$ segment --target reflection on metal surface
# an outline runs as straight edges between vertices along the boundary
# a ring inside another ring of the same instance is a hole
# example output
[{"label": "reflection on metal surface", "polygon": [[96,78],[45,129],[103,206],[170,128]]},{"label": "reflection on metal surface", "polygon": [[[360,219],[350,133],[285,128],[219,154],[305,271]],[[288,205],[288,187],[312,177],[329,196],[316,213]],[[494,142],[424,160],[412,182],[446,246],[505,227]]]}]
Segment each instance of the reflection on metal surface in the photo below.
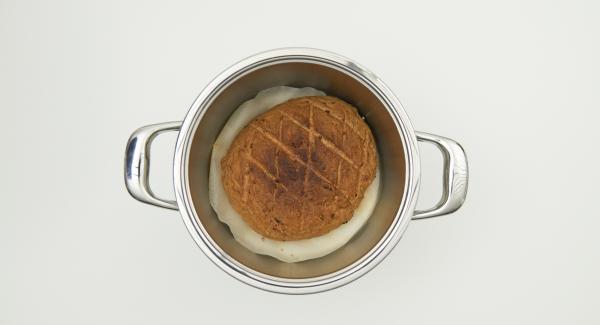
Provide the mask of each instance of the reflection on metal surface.
[{"label": "reflection on metal surface", "polygon": [[460,208],[466,199],[468,184],[468,167],[466,154],[463,148],[456,141],[437,135],[421,132],[417,132],[417,140],[434,144],[442,153],[444,161],[444,172],[442,197],[438,203],[433,208],[422,211],[415,211],[412,220],[422,219],[440,216],[451,213]]},{"label": "reflection on metal surface", "polygon": [[155,137],[159,134],[168,131],[179,131],[182,122],[166,122],[147,126],[140,128],[133,133],[128,141],[126,148],[125,161],[125,182],[127,190],[133,197],[142,202],[166,208],[177,210],[177,203],[172,200],[167,200],[159,198],[153,193],[149,185],[150,151],[150,146]]}]

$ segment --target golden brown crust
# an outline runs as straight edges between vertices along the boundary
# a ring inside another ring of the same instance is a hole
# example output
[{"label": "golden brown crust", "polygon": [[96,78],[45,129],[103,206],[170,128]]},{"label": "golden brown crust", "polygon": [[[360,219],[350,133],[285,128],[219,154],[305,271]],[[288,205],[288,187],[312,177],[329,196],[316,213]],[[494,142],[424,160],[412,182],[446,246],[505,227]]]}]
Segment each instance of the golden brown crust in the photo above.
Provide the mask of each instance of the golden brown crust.
[{"label": "golden brown crust", "polygon": [[337,98],[329,96],[313,96],[293,99],[278,105],[251,121],[235,138],[221,164],[223,186],[232,205],[250,227],[263,236],[277,240],[300,240],[322,235],[349,221],[363,197],[364,192],[375,176],[377,163],[377,155],[373,135],[354,107]]}]

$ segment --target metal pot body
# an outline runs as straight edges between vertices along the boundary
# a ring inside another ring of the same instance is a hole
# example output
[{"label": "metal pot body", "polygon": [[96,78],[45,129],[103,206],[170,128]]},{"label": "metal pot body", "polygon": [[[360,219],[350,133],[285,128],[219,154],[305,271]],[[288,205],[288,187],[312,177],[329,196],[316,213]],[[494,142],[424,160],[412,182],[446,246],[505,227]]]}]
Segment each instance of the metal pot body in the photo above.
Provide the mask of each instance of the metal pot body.
[{"label": "metal pot body", "polygon": [[[134,132],[127,144],[125,162],[125,184],[132,196],[140,201],[167,208],[178,209],[193,239],[207,256],[223,270],[238,280],[258,288],[279,293],[298,294],[321,292],[346,284],[362,276],[385,258],[401,238],[410,220],[439,216],[453,212],[461,206],[466,197],[468,172],[466,156],[461,146],[453,140],[432,134],[415,132],[401,104],[386,85],[373,74],[351,60],[326,51],[304,48],[289,48],[264,52],[242,60],[220,74],[200,93],[182,122],[169,122],[142,127]],[[373,214],[363,229],[347,244],[333,253],[317,259],[294,263],[284,263],[270,257],[254,254],[236,242],[225,224],[219,222],[208,200],[208,181],[210,157],[213,143],[230,115],[243,102],[254,97],[260,90],[281,85],[296,87],[313,87],[340,98],[354,105],[370,126],[376,140],[382,177],[378,203]],[[166,131],[179,131],[174,158],[173,169],[176,201],[157,198],[148,186],[149,147],[155,136]],[[444,158],[444,188],[441,200],[435,207],[425,211],[415,211],[420,181],[420,160],[417,141],[431,142],[441,150]]]}]

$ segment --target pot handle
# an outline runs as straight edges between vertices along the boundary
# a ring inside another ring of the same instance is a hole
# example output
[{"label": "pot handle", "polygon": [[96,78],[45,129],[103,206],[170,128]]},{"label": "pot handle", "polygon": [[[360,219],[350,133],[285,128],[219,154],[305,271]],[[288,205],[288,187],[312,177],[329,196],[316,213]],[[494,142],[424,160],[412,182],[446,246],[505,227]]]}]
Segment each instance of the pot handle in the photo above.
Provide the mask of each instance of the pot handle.
[{"label": "pot handle", "polygon": [[465,200],[468,186],[468,167],[466,153],[459,143],[451,139],[436,135],[422,132],[417,132],[417,140],[434,144],[443,153],[444,165],[443,190],[442,197],[438,203],[432,208],[425,210],[416,210],[411,220],[423,219],[440,216],[454,212],[461,207]]},{"label": "pot handle", "polygon": [[165,123],[155,124],[142,127],[133,132],[127,143],[125,155],[125,164],[124,168],[125,184],[128,191],[132,197],[142,202],[165,208],[176,210],[178,209],[176,201],[159,198],[153,193],[149,185],[150,150],[150,146],[155,137],[161,133],[168,131],[179,131],[181,126],[181,122],[167,122]]}]

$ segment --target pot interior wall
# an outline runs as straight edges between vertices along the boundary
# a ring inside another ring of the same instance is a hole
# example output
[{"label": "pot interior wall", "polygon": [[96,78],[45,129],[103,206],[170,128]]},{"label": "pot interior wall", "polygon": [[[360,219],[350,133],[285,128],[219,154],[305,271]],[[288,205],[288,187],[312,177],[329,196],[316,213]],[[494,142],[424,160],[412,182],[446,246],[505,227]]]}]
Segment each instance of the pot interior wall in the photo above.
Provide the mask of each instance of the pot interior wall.
[{"label": "pot interior wall", "polygon": [[[242,75],[232,78],[211,103],[195,131],[189,153],[188,168],[190,194],[196,211],[196,217],[216,243],[232,258],[252,269],[273,276],[300,279],[316,277],[334,272],[351,264],[369,252],[382,238],[395,218],[400,207],[404,191],[406,170],[403,140],[385,106],[368,87],[338,67],[304,58],[273,63],[265,63]],[[347,101],[356,107],[369,125],[377,142],[381,172],[381,185],[378,204],[373,214],[365,226],[350,242],[331,254],[317,259],[296,263],[284,263],[270,257],[256,254],[243,247],[234,239],[227,226],[219,221],[209,202],[208,195],[208,182],[210,158],[213,143],[223,125],[234,110],[243,102],[254,97],[260,90],[279,85],[298,87],[310,86]]]}]

